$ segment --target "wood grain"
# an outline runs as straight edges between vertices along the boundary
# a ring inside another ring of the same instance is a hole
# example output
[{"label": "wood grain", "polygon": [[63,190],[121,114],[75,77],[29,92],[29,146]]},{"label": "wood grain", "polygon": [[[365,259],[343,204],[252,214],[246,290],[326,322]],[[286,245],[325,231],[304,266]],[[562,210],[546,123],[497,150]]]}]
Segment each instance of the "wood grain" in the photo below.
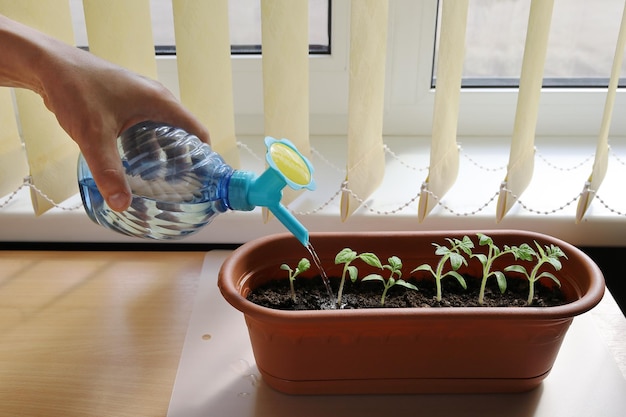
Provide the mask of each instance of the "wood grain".
[{"label": "wood grain", "polygon": [[200,252],[20,252],[0,251],[0,405],[0,416],[166,416],[169,402],[204,255]]}]

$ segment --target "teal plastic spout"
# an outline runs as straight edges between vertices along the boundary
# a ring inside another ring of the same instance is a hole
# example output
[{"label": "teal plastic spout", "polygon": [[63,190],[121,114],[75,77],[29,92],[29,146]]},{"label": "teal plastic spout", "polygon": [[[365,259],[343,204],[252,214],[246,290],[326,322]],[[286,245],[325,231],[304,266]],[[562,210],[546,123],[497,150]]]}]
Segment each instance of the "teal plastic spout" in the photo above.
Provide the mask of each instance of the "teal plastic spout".
[{"label": "teal plastic spout", "polygon": [[309,243],[309,232],[281,203],[283,188],[288,185],[295,190],[305,188],[313,191],[316,186],[312,176],[313,168],[309,161],[300,153],[292,142],[286,139],[277,140],[271,137],[266,137],[265,142],[267,147],[266,160],[269,166],[265,172],[257,178],[251,172],[241,171],[234,171],[228,186],[229,204],[233,210],[251,210],[257,206],[267,207],[286,228],[306,247]]}]

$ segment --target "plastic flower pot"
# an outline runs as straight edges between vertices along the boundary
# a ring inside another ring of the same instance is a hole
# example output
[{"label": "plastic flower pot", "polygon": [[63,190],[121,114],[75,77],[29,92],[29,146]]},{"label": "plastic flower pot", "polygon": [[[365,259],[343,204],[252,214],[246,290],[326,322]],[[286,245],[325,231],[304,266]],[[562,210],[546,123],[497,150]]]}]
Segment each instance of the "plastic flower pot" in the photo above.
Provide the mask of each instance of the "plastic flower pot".
[{"label": "plastic flower pot", "polygon": [[[537,387],[549,374],[567,331],[574,317],[591,309],[601,300],[604,292],[604,279],[597,265],[584,253],[568,243],[546,235],[524,231],[495,230],[482,232],[492,237],[497,246],[529,244],[558,245],[567,256],[560,271],[552,271],[560,281],[567,304],[554,307],[463,307],[290,311],[276,310],[256,305],[245,298],[252,289],[270,280],[287,277],[279,268],[282,263],[294,265],[303,257],[311,258],[309,252],[289,234],[273,235],[248,242],[234,251],[221,267],[217,283],[225,299],[245,316],[256,364],[265,382],[276,390],[292,394],[470,393],[523,392]],[[433,242],[444,244],[446,238],[476,237],[473,231],[420,232],[312,233],[310,240],[329,275],[337,274],[333,257],[345,246],[360,252],[374,252],[382,260],[396,254],[410,270],[424,262],[435,266],[439,259],[434,253]],[[458,272],[480,275],[480,263],[471,261]],[[313,266],[297,279],[319,275],[319,271]],[[368,272],[360,266],[359,274]],[[495,264],[501,270],[507,265]],[[511,259],[501,259],[510,265]]]}]

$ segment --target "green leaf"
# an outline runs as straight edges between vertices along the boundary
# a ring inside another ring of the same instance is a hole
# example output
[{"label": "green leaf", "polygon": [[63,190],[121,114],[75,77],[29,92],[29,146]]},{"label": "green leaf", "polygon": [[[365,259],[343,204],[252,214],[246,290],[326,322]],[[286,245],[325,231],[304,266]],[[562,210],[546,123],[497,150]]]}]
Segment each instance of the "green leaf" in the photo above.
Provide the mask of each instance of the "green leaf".
[{"label": "green leaf", "polygon": [[486,255],[484,254],[473,254],[472,257],[474,257],[478,258],[478,259],[483,266],[484,266],[487,264],[487,260],[488,260]]},{"label": "green leaf", "polygon": [[280,269],[282,270],[291,271],[293,270],[289,267],[290,266],[286,264],[282,264],[281,266],[280,264]]},{"label": "green leaf", "polygon": [[557,246],[551,244],[548,253],[551,257],[563,257],[566,259],[568,259],[564,252]]},{"label": "green leaf", "polygon": [[493,274],[495,275],[498,286],[501,293],[505,292],[507,288],[507,283],[505,275],[502,272],[498,271],[494,271]]},{"label": "green leaf", "polygon": [[[546,253],[544,249],[540,244],[535,241],[534,242],[538,250],[539,257],[542,258],[546,257]],[[547,249],[547,246],[546,247]]]},{"label": "green leaf", "polygon": [[471,255],[474,245],[472,241],[468,236],[464,236],[462,240],[463,241],[456,241],[458,246],[462,251],[468,255]]},{"label": "green leaf", "polygon": [[302,258],[299,262],[297,268],[299,272],[303,272],[308,270],[309,269],[311,265],[309,260],[306,258]]},{"label": "green leaf", "polygon": [[419,271],[428,271],[432,274],[435,275],[435,273],[431,266],[427,264],[422,264],[411,271],[411,273],[413,273]]},{"label": "green leaf", "polygon": [[531,261],[536,254],[532,247],[526,243],[525,243],[517,247],[515,246],[511,248],[514,255],[516,259],[519,259],[527,261]]},{"label": "green leaf", "polygon": [[562,267],[562,265],[559,259],[557,258],[550,257],[546,259],[547,262],[553,266],[556,271],[559,271]]},{"label": "green leaf", "polygon": [[458,273],[454,271],[450,271],[448,272],[442,276],[442,278],[446,276],[451,276],[455,278],[457,278],[456,279],[462,287],[463,289],[467,289],[467,285],[465,280],[463,276]]},{"label": "green leaf", "polygon": [[351,249],[349,248],[344,248],[336,255],[335,260],[335,264],[344,264],[352,262],[357,257],[357,253]]},{"label": "green leaf", "polygon": [[395,256],[391,256],[393,257],[388,258],[389,265],[391,266],[393,271],[400,270],[402,267],[402,262],[399,257]]},{"label": "green leaf", "polygon": [[461,254],[453,252],[450,252],[450,263],[454,271],[458,270],[463,264],[467,264],[465,259]]},{"label": "green leaf", "polygon": [[561,284],[557,277],[552,274],[548,272],[542,272],[537,278],[538,281],[541,278],[545,278],[543,277],[549,278],[553,281],[554,281],[560,288]]},{"label": "green leaf", "polygon": [[368,275],[361,280],[364,281],[375,281],[373,280],[385,282],[384,278],[381,275],[377,274],[370,274]]},{"label": "green leaf", "polygon": [[402,286],[406,288],[418,291],[418,287],[413,284],[412,284],[401,279],[398,280],[394,283],[401,286]]},{"label": "green leaf", "polygon": [[377,267],[382,269],[382,265],[379,259],[375,254],[371,253],[363,253],[357,256],[364,261],[366,263],[371,266]]},{"label": "green leaf", "polygon": [[358,274],[358,269],[354,266],[350,265],[347,269],[349,275],[352,282],[354,282],[357,280]]},{"label": "green leaf", "polygon": [[436,246],[435,255],[442,256],[448,254],[450,251],[447,247],[438,245],[436,244],[432,244]]},{"label": "green leaf", "polygon": [[491,246],[493,244],[493,240],[488,236],[484,234],[480,233],[477,233],[477,235],[479,239],[479,245],[483,246],[487,245]]},{"label": "green leaf", "polygon": [[508,266],[503,270],[506,272],[517,272],[522,274],[528,277],[528,273],[526,269],[523,266],[519,265],[510,265],[512,266]]}]

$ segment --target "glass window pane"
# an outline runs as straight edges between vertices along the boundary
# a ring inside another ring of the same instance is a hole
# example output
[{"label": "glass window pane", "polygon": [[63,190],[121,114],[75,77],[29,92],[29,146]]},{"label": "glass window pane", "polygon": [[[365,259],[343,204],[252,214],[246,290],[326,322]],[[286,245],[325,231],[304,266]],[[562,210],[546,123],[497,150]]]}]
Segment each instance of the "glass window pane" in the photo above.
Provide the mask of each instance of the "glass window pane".
[{"label": "glass window pane", "polygon": [[[229,0],[229,19],[231,42],[233,53],[259,53],[261,40],[261,23],[260,0]],[[150,0],[154,42],[159,53],[175,53],[175,38],[171,0]],[[310,48],[311,53],[330,53],[329,14],[330,0],[309,0],[309,26]],[[87,36],[85,26],[82,0],[70,0],[76,41],[77,45],[81,47],[87,47]]]},{"label": "glass window pane", "polygon": [[[608,85],[624,4],[624,0],[555,0],[551,29],[544,73],[544,87],[588,87]],[[472,0],[469,4],[463,86],[494,87],[518,86],[523,56],[530,4],[530,0]],[[626,85],[626,62],[622,67],[620,85]]]}]

